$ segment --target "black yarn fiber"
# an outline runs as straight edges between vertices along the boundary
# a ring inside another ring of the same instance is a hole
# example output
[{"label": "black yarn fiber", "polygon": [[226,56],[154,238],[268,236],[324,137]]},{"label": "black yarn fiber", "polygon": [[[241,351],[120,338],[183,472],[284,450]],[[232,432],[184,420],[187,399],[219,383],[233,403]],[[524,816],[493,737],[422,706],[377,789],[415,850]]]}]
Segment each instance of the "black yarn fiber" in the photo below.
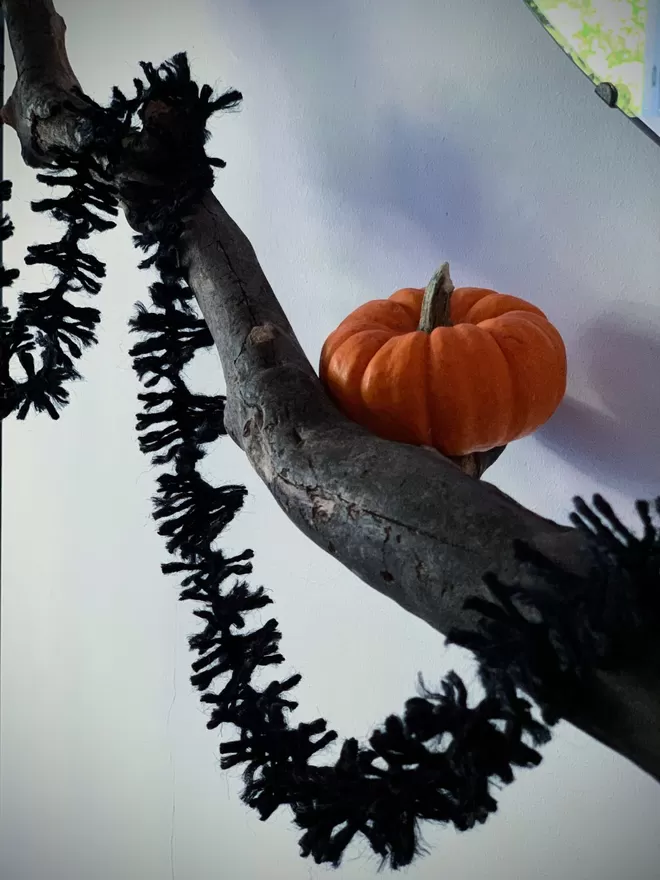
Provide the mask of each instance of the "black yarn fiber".
[{"label": "black yarn fiber", "polygon": [[[419,695],[408,700],[401,715],[390,715],[364,744],[346,738],[335,761],[322,764],[324,749],[338,737],[322,718],[292,723],[298,674],[257,686],[254,680],[261,668],[284,663],[276,619],[251,630],[246,615],[273,603],[262,587],[250,587],[252,550],[228,557],[215,543],[242,507],[247,490],[240,484],[210,485],[197,470],[209,444],[224,436],[224,397],[196,394],[184,381],[183,370],[197,352],[214,345],[179,260],[183,221],[214,182],[213,168],[225,163],[206,156],[207,122],[212,113],[237,108],[243,97],[233,89],[214,99],[211,88],[193,82],[185,52],[158,66],[141,62],[143,79],[135,79],[135,96],[129,99],[117,87],[105,109],[83,94],[93,135],[82,153],[62,152],[38,180],[69,193],[32,204],[67,226],[60,241],[30,247],[26,262],[52,266],[57,280],[48,291],[20,294],[15,318],[4,308],[0,317],[0,400],[3,418],[12,412],[22,420],[32,411],[57,418],[68,401],[67,383],[81,378],[74,364],[95,341],[99,310],[67,300],[68,293],[97,294],[106,269],[80,246],[94,233],[112,229],[120,200],[129,203],[135,246],[147,255],[139,266],[156,270],[159,278],[150,286],[151,306],[138,303],[129,329],[141,337],[131,350],[135,370],[144,387],[137,423],[140,449],[167,472],[158,477],[153,516],[174,560],[161,565],[163,573],[181,575],[180,599],[192,602],[201,627],[188,641],[195,656],[191,681],[209,710],[208,729],[232,724],[237,736],[220,746],[222,768],[243,766],[243,800],[265,821],[281,806],[288,806],[300,831],[300,855],[338,867],[351,840],[364,838],[385,867],[401,869],[423,852],[422,822],[449,823],[463,832],[484,821],[498,808],[493,792],[514,780],[514,769],[538,766],[551,729],[599,669],[617,668],[633,660],[646,638],[658,637],[660,534],[654,521],[660,513],[660,500],[636,504],[644,531],[640,539],[624,526],[601,495],[590,506],[576,498],[573,524],[587,535],[592,569],[585,579],[564,570],[524,543],[515,547],[521,566],[529,568],[542,588],[531,590],[504,584],[491,572],[466,606],[479,620],[478,630],[450,632],[448,641],[475,652],[485,697],[471,701],[461,676],[451,671],[434,691],[419,678]],[[142,129],[154,149],[132,153],[130,161],[146,173],[142,183],[119,183],[120,140]],[[153,106],[173,107],[180,124],[168,134],[151,120]],[[1,268],[0,283],[12,285],[19,272]],[[6,215],[0,225],[3,241],[14,231]],[[20,379],[9,373],[13,358],[24,370]],[[11,183],[2,181],[0,197],[9,199]],[[539,707],[541,720],[534,716],[531,699]]]}]

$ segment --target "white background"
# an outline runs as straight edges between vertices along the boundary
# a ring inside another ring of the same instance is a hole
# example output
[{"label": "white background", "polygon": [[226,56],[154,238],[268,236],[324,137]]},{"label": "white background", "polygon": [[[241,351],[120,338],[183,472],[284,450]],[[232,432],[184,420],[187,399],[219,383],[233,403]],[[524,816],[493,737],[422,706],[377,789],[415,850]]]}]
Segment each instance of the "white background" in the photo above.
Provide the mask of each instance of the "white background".
[{"label": "white background", "polygon": [[[356,305],[405,285],[423,285],[441,260],[450,259],[455,283],[490,286],[531,299],[555,321],[567,344],[570,376],[567,400],[543,431],[510,447],[487,477],[540,514],[566,521],[572,495],[603,491],[629,522],[634,498],[654,495],[659,487],[660,238],[658,230],[660,150],[620,114],[607,108],[519,0],[318,0],[188,0],[184,5],[141,0],[57,0],[67,22],[69,55],[85,90],[104,103],[115,82],[128,90],[140,59],[158,62],[186,48],[197,80],[244,91],[244,109],[215,121],[210,152],[228,160],[215,191],[253,242],[263,266],[313,363],[328,332]],[[239,801],[240,775],[219,770],[218,733],[205,730],[205,714],[190,684],[186,636],[198,628],[189,606],[177,602],[177,581],[159,573],[166,554],[149,514],[156,472],[138,450],[134,429],[138,384],[130,365],[127,321],[148,283],[124,222],[93,242],[93,251],[108,262],[99,346],[83,357],[84,377],[58,424],[44,416],[6,425],[2,621],[2,769],[0,875],[4,880],[305,880],[333,873],[301,859],[288,813],[263,823]],[[341,735],[362,737],[414,694],[417,671],[432,685],[452,666],[473,680],[472,660],[458,649],[447,650],[440,635],[370,589],[300,535],[275,505],[238,450],[226,439],[210,455],[205,471],[214,482],[244,482],[250,493],[245,508],[225,536],[227,550],[255,549],[254,583],[268,586],[283,633],[284,673],[302,671],[297,719],[325,716]],[[660,788],[629,763],[562,723],[537,770],[525,771],[499,796],[500,810],[485,826],[462,835],[449,828],[425,828],[431,854],[408,871],[411,878],[589,880],[654,879],[660,854]],[[15,135],[6,131],[6,174],[16,185],[10,209],[19,231],[6,247],[6,265],[18,265],[28,244],[60,237],[60,227],[30,213],[29,202],[44,192],[20,161]],[[377,861],[362,844],[353,848],[336,876],[346,880],[375,876]],[[216,355],[209,355],[193,369],[198,390],[225,390]],[[48,284],[50,275],[40,269],[22,275],[24,290]]]}]

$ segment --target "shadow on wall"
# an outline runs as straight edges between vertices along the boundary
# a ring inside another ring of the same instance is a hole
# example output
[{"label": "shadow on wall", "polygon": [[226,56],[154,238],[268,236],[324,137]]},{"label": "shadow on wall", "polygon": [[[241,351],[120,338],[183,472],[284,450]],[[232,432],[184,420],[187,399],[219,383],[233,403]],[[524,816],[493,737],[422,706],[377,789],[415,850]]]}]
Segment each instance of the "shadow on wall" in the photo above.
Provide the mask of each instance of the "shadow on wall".
[{"label": "shadow on wall", "polygon": [[[528,209],[529,197],[520,186],[530,173],[509,160],[506,176],[493,177],[490,153],[510,153],[512,117],[499,111],[502,98],[492,84],[477,90],[459,68],[413,59],[419,97],[413,98],[405,89],[413,89],[409,70],[404,85],[391,86],[391,72],[379,74],[380,68],[393,62],[377,53],[385,50],[369,36],[374,14],[345,1],[325,7],[293,0],[272,4],[251,0],[275,59],[286,59],[283,77],[298,102],[298,138],[306,153],[307,171],[319,187],[360,218],[360,242],[340,241],[348,256],[352,248],[359,248],[359,260],[368,276],[378,278],[377,266],[364,266],[366,261],[380,262],[379,253],[410,242],[411,263],[421,263],[429,273],[442,258],[467,266],[489,278],[500,278],[510,291],[525,296],[531,270],[535,278],[553,279],[556,287],[569,280],[558,259],[544,245],[543,230]],[[420,2],[413,5],[427,29],[441,31],[445,14],[436,4]],[[520,141],[534,144],[534,121],[514,117]],[[419,52],[419,25],[411,24],[401,36],[404,45]],[[461,43],[477,52],[485,25],[481,23],[472,34],[461,33]],[[464,21],[452,11],[454,34]],[[389,3],[388,16],[395,21],[398,4]],[[365,248],[364,242],[379,242],[380,248]],[[319,37],[312,43],[306,35],[315,30]],[[515,106],[515,95],[507,94],[504,99]],[[337,66],[338,56],[347,62]]]},{"label": "shadow on wall", "polygon": [[[595,480],[625,494],[632,492],[639,498],[652,498],[660,494],[660,387],[657,381],[657,373],[660,362],[660,340],[621,314],[600,320],[586,331],[578,344],[583,352],[586,365],[585,383],[597,393],[602,402],[602,410],[572,398],[566,398],[555,415],[536,435],[539,442],[551,449],[572,465]],[[657,326],[656,321],[649,321],[649,327]]]},{"label": "shadow on wall", "polygon": [[395,106],[381,109],[371,133],[370,141],[354,152],[351,163],[333,167],[329,164],[336,158],[331,150],[327,150],[328,166],[323,186],[338,193],[358,209],[360,218],[375,218],[374,236],[382,235],[383,216],[403,217],[416,228],[422,241],[436,244],[438,262],[448,254],[455,260],[469,261],[469,252],[479,247],[491,231],[484,229],[484,217],[492,213],[492,205],[484,211],[484,189],[481,178],[483,172],[463,144],[454,142],[438,122],[425,122],[408,116]]}]

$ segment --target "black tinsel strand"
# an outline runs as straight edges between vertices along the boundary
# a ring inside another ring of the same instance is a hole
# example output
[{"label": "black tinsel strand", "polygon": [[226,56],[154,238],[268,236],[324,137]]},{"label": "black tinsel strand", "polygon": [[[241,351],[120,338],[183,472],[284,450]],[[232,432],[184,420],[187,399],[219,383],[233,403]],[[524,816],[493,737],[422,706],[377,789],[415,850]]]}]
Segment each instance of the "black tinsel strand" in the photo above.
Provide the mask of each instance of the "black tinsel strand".
[{"label": "black tinsel strand", "polygon": [[[79,228],[100,230],[111,226],[90,208],[116,215],[116,196],[95,156],[105,155],[111,167],[119,160],[119,138],[140,124],[162,142],[155,161],[152,153],[143,170],[159,183],[126,186],[122,194],[134,204],[132,220],[145,230],[133,239],[148,255],[140,266],[157,268],[161,279],[150,286],[152,310],[139,303],[130,328],[144,337],[132,350],[136,372],[148,391],[138,396],[145,406],[137,421],[141,450],[173,471],[159,477],[153,512],[169,551],[180,560],[162,565],[165,574],[184,574],[180,599],[194,601],[203,628],[188,639],[196,655],[191,680],[210,709],[209,729],[228,723],[237,727],[238,738],[221,746],[223,768],[244,764],[244,801],[266,819],[279,807],[288,804],[302,833],[301,855],[338,866],[346,847],[359,833],[393,870],[407,865],[422,851],[420,822],[451,823],[461,831],[483,822],[497,808],[492,783],[511,783],[515,767],[534,767],[542,760],[536,748],[550,739],[549,729],[584,680],[599,666],[624,662],[632,633],[657,632],[659,538],[647,504],[638,503],[645,535],[639,540],[622,525],[598,495],[593,510],[577,499],[575,524],[588,533],[594,564],[591,578],[580,582],[525,545],[517,547],[519,558],[550,585],[570,585],[575,605],[501,584],[493,573],[484,578],[492,600],[473,599],[466,605],[482,615],[480,633],[450,633],[450,640],[476,651],[486,697],[471,708],[464,682],[452,671],[435,694],[420,684],[420,695],[408,701],[402,717],[391,715],[363,747],[354,739],[345,740],[336,763],[322,766],[309,761],[337,737],[322,718],[290,727],[289,714],[298,705],[289,695],[300,680],[299,674],[257,689],[251,680],[260,667],[281,664],[280,634],[274,618],[255,630],[246,630],[245,615],[272,603],[262,588],[252,589],[241,577],[251,572],[252,550],[229,558],[213,544],[243,505],[244,486],[212,486],[196,471],[206,445],[224,435],[224,398],[193,394],[181,374],[196,352],[213,345],[177,259],[183,216],[213,183],[213,168],[225,163],[205,157],[206,123],[212,113],[237,106],[242,96],[233,90],[213,100],[211,88],[193,83],[185,53],[158,67],[141,64],[146,82],[135,79],[136,96],[129,100],[116,88],[107,111],[89,102],[95,154],[63,157],[55,183],[72,187],[66,200],[44,200],[39,206],[70,225],[60,245],[30,251],[34,261],[48,262],[60,273],[59,288],[30,298],[13,323],[2,314],[3,359],[25,356],[38,340],[43,360],[40,397],[35,370],[28,372],[28,389],[12,385],[12,408],[25,415],[30,406],[52,413],[67,400],[62,382],[77,377],[70,359],[93,341],[98,313],[61,305],[64,290],[97,291],[103,265],[78,253]],[[167,140],[151,123],[147,107],[158,102],[175,109],[184,122]],[[527,692],[541,707],[545,724],[537,721],[519,691]],[[519,609],[525,606],[542,614],[535,624]],[[66,167],[75,172],[68,182],[59,173]]]},{"label": "black tinsel strand", "polygon": [[[588,577],[580,577],[556,564],[522,541],[516,544],[516,554],[521,563],[530,566],[540,587],[533,592],[502,583],[494,573],[487,573],[483,578],[492,599],[468,599],[464,608],[480,613],[480,632],[450,632],[448,641],[472,650],[481,661],[480,678],[486,687],[498,688],[497,680],[503,676],[531,697],[540,708],[545,722],[552,725],[559,719],[560,711],[579,699],[581,690],[596,670],[620,669],[640,659],[657,638],[660,621],[660,532],[651,515],[660,516],[660,497],[652,505],[647,501],[638,501],[635,506],[644,530],[640,539],[621,522],[607,501],[597,493],[591,507],[580,497],[575,498],[570,520],[586,537],[591,553],[591,569]],[[522,613],[524,607],[536,613],[537,622]]]},{"label": "black tinsel strand", "polygon": [[[46,291],[20,293],[18,298],[19,306],[15,318],[11,319],[9,309],[4,308],[0,317],[0,419],[15,411],[18,419],[24,419],[30,411],[46,412],[54,419],[59,419],[59,410],[68,403],[69,394],[64,385],[81,377],[73,363],[82,356],[82,351],[97,342],[95,329],[100,319],[99,311],[93,307],[73,305],[65,295],[79,291],[91,296],[99,292],[106,269],[101,261],[82,250],[81,244],[95,232],[102,232],[114,227],[116,222],[107,218],[118,215],[118,205],[115,191],[108,173],[95,158],[99,145],[114,141],[124,130],[80,92],[88,105],[91,124],[95,126],[95,139],[79,154],[60,149],[50,169],[36,178],[54,188],[67,187],[70,191],[60,198],[46,198],[31,204],[32,211],[47,213],[67,226],[61,240],[48,244],[30,246],[24,263],[50,266],[54,271],[56,282]],[[17,270],[3,270],[0,282],[5,287],[19,276]],[[23,380],[14,378],[10,371],[12,358],[17,360],[25,374]],[[14,229],[5,216],[0,234],[6,239]],[[2,200],[9,199],[11,189],[10,181],[2,181]]]},{"label": "black tinsel strand", "polygon": [[[0,419],[16,408],[18,402],[14,386],[10,377],[10,362],[12,357],[25,352],[29,350],[30,334],[26,327],[19,321],[12,321],[8,307],[3,305],[0,309]],[[19,269],[6,269],[3,264],[0,268],[0,287],[5,288],[10,287],[19,276]],[[4,242],[14,234],[14,226],[8,215],[3,214],[0,223],[0,240]],[[11,197],[12,183],[4,179],[0,184],[0,201],[9,201]]]}]

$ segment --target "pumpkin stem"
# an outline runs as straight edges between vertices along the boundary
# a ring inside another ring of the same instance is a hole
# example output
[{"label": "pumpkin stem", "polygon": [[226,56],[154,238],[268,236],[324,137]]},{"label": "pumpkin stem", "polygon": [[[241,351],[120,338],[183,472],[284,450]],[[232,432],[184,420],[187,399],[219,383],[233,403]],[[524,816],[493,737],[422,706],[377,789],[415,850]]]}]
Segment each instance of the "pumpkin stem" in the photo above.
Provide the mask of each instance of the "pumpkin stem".
[{"label": "pumpkin stem", "polygon": [[418,330],[423,332],[430,333],[437,327],[453,325],[450,319],[450,301],[454,287],[449,272],[449,265],[446,261],[435,273],[428,284],[424,293]]}]

